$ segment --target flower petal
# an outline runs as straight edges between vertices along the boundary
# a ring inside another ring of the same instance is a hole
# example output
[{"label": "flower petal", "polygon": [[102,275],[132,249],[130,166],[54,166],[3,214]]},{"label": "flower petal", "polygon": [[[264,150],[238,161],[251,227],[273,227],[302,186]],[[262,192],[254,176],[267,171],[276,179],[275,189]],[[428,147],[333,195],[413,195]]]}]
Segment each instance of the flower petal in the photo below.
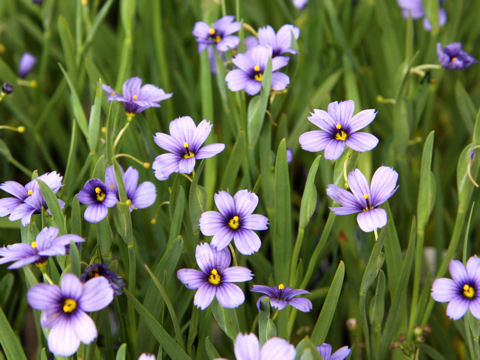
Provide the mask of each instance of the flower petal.
[{"label": "flower petal", "polygon": [[336,120],[345,128],[349,128],[349,124],[354,112],[355,106],[355,104],[353,100],[347,100],[339,103],[337,109],[337,116]]},{"label": "flower petal", "polygon": [[206,120],[202,120],[199,124],[194,131],[193,136],[191,139],[189,144],[193,151],[198,151],[198,150],[206,140],[208,137],[211,131],[213,126],[210,122]]},{"label": "flower petal", "polygon": [[369,133],[363,132],[357,132],[349,135],[346,141],[346,145],[352,149],[356,151],[361,152],[369,151],[376,147],[379,141],[377,137]]},{"label": "flower petal", "polygon": [[77,301],[81,297],[82,293],[82,284],[78,278],[78,277],[70,273],[66,273],[61,280],[60,289],[63,296]]},{"label": "flower petal", "polygon": [[460,283],[462,285],[469,282],[469,278],[465,267],[461,261],[452,259],[449,264],[449,271],[452,278],[456,283]]},{"label": "flower petal", "polygon": [[380,166],[375,172],[372,178],[371,185],[371,194],[372,196],[371,203],[373,206],[377,206],[383,203],[389,199],[395,192],[397,188],[398,173],[392,168],[384,166]]},{"label": "flower petal", "polygon": [[128,79],[124,82],[123,87],[123,95],[125,99],[130,100],[136,95],[137,97],[140,93],[140,91],[142,80],[142,79],[138,77],[135,77]]},{"label": "flower petal", "polygon": [[173,137],[182,144],[185,142],[189,142],[196,129],[196,126],[193,120],[190,116],[183,116],[176,119],[170,122],[169,129],[171,136]]},{"label": "flower petal", "polygon": [[52,328],[48,336],[48,348],[53,354],[67,357],[73,355],[77,351],[80,344],[80,339],[74,329],[72,325],[72,319],[65,316],[61,316],[61,318],[56,322],[55,327]]},{"label": "flower petal", "polygon": [[213,143],[215,144],[210,144],[202,147],[197,153],[195,157],[198,159],[204,159],[212,157],[223,151],[225,148],[225,144],[219,143]]},{"label": "flower petal", "polygon": [[331,355],[331,360],[343,360],[347,358],[350,355],[351,351],[348,346],[344,346],[335,351],[335,353]]},{"label": "flower petal", "polygon": [[478,296],[477,298],[471,301],[469,307],[470,311],[474,317],[480,320],[480,302]]},{"label": "flower petal", "polygon": [[197,291],[194,298],[194,304],[202,310],[203,310],[209,306],[213,300],[215,296],[216,291],[216,287],[213,286],[209,284],[204,284],[206,285],[201,286]]},{"label": "flower petal", "polygon": [[375,119],[376,115],[377,114],[375,109],[367,109],[361,111],[354,116],[349,122],[350,132],[355,132],[367,126]]},{"label": "flower petal", "polygon": [[249,215],[254,211],[258,204],[259,199],[256,194],[245,189],[236,192],[234,196],[235,209],[238,215],[243,217]]},{"label": "flower petal", "polygon": [[193,269],[189,269],[186,268],[177,270],[177,278],[189,289],[197,289],[202,285],[206,284],[207,280],[206,281],[206,276],[203,272]]},{"label": "flower petal", "polygon": [[0,217],[3,217],[8,215],[12,213],[16,207],[20,206],[23,202],[20,200],[14,197],[8,197],[0,199]]},{"label": "flower petal", "polygon": [[253,333],[247,334],[243,334],[239,333],[236,338],[235,341],[234,353],[237,360],[260,360],[260,346],[259,342],[257,338]]},{"label": "flower petal", "polygon": [[262,85],[263,84],[259,81],[253,80],[249,78],[245,84],[245,92],[248,94],[252,96],[255,95],[260,92]]},{"label": "flower petal", "polygon": [[231,36],[226,36],[218,43],[217,43],[216,47],[219,51],[224,52],[229,51],[227,50],[233,49],[237,47],[240,41],[239,37],[234,35],[229,35]]},{"label": "flower petal", "polygon": [[233,216],[236,209],[235,210],[235,205],[233,197],[227,192],[222,190],[220,191],[214,195],[214,200],[217,207],[220,212],[223,216],[228,217]]},{"label": "flower petal", "polygon": [[299,138],[299,142],[303,150],[313,152],[323,151],[331,139],[331,136],[325,131],[317,130],[309,131],[302,134]]},{"label": "flower petal", "polygon": [[348,174],[348,184],[353,194],[357,200],[357,203],[361,204],[362,209],[369,208],[366,200],[367,198],[371,200],[372,196],[371,195],[370,188],[367,180],[363,174],[359,169],[356,169]]},{"label": "flower petal", "polygon": [[177,154],[163,154],[156,157],[152,165],[152,169],[154,170],[154,174],[157,179],[162,181],[168,179],[171,174],[178,171],[178,169],[180,158]]},{"label": "flower petal", "polygon": [[59,301],[61,301],[62,294],[58,286],[54,285],[46,284],[37,284],[30,288],[27,294],[27,300],[30,306],[35,309],[40,310],[44,310],[50,308],[54,308],[58,306]]},{"label": "flower petal", "polygon": [[19,183],[15,181],[6,181],[0,185],[0,189],[12,195],[21,200],[25,199],[28,195],[27,191],[24,186]]},{"label": "flower petal", "polygon": [[247,216],[242,219],[242,225],[241,223],[242,228],[252,230],[264,230],[268,229],[269,220],[266,216],[258,214],[252,214]]},{"label": "flower petal", "polygon": [[224,226],[217,231],[211,240],[210,244],[217,250],[219,251],[225,249],[232,240],[234,236],[234,231],[228,228],[228,226]]},{"label": "flower petal", "polygon": [[222,229],[226,227],[225,220],[223,216],[219,212],[213,211],[208,211],[203,213],[202,212],[199,222],[200,229],[203,235],[208,236],[213,236]]},{"label": "flower petal", "polygon": [[273,72],[272,75],[271,84],[271,88],[277,91],[281,91],[283,90],[289,85],[290,81],[289,76],[283,73],[279,72]]},{"label": "flower petal", "polygon": [[108,214],[108,208],[102,204],[92,204],[87,207],[84,213],[84,219],[89,222],[91,223],[95,223],[99,222],[105,218]]},{"label": "flower petal", "polygon": [[224,282],[220,285],[216,287],[216,297],[220,305],[225,308],[233,308],[237,307],[243,303],[245,299],[245,297],[241,289],[236,285],[228,282]]},{"label": "flower petal", "polygon": [[225,78],[225,80],[227,83],[228,88],[232,91],[239,91],[244,89],[246,85],[246,84],[250,79],[248,75],[245,71],[239,69],[235,69],[228,72]]},{"label": "flower petal", "polygon": [[458,295],[458,285],[452,280],[448,278],[439,278],[433,282],[431,295],[435,301],[440,302],[450,302],[454,297]]},{"label": "flower petal", "polygon": [[370,232],[375,230],[375,229],[384,227],[387,223],[387,214],[385,210],[380,208],[374,209],[359,213],[357,216],[357,222],[362,231],[366,232]]},{"label": "flower petal", "polygon": [[261,349],[261,360],[273,360],[277,359],[288,360],[293,360],[296,355],[295,347],[282,338],[273,337],[268,340],[264,344]]},{"label": "flower petal", "polygon": [[161,148],[165,150],[170,152],[175,153],[183,151],[183,144],[181,144],[173,137],[169,135],[163,133],[157,132],[154,137],[154,140],[157,145]]},{"label": "flower petal", "polygon": [[314,109],[314,110],[308,118],[309,121],[321,129],[327,131],[335,131],[336,122],[335,121],[329,113],[323,110],[319,109]]},{"label": "flower petal", "polygon": [[304,312],[308,312],[311,311],[312,307],[312,303],[309,299],[298,297],[300,298],[295,298],[288,301],[288,304],[296,308],[300,311]]},{"label": "flower petal", "polygon": [[237,247],[238,251],[244,255],[251,255],[259,250],[261,246],[261,242],[259,237],[256,233],[251,230],[246,229],[242,229],[235,232],[234,237],[235,246]]},{"label": "flower petal", "polygon": [[108,281],[105,277],[100,276],[91,279],[86,282],[83,286],[81,297],[79,300],[79,307],[86,312],[90,312],[97,311],[106,307],[113,301],[113,290]]},{"label": "flower petal", "polygon": [[361,211],[361,206],[364,204],[359,204],[355,197],[352,193],[333,184],[329,184],[327,188],[326,192],[329,197],[344,207],[351,209],[353,211],[350,213]]},{"label": "flower petal", "polygon": [[324,155],[327,160],[335,160],[339,158],[342,154],[345,148],[345,143],[346,142],[333,139],[334,140],[330,140],[328,144],[326,145]]},{"label": "flower petal", "polygon": [[133,207],[140,209],[146,208],[150,206],[155,202],[156,198],[156,189],[154,183],[147,181],[140,184],[136,190],[132,199],[131,199]]},{"label": "flower petal", "polygon": [[251,270],[245,267],[239,266],[234,266],[225,269],[222,274],[223,276],[223,281],[228,282],[243,282],[251,280],[253,277]]},{"label": "flower petal", "polygon": [[450,301],[447,307],[447,311],[446,312],[449,317],[454,320],[457,320],[464,316],[464,315],[468,309],[469,305],[469,301],[459,296],[457,296]]},{"label": "flower petal", "polygon": [[82,343],[87,344],[91,343],[97,336],[97,329],[95,324],[91,317],[81,310],[76,310],[71,319],[71,325]]}]

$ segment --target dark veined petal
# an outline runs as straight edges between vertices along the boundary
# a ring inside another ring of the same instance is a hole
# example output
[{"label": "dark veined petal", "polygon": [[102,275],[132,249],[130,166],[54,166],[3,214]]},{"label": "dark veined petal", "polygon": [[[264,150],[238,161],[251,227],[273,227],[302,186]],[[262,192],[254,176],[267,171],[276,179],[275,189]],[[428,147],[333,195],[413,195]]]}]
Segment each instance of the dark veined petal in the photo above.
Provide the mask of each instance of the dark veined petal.
[{"label": "dark veined petal", "polygon": [[31,216],[36,210],[36,209],[29,205],[24,203],[25,204],[21,204],[14,209],[10,215],[9,218],[10,221],[15,221],[21,219],[21,222],[22,226],[26,226],[30,224]]},{"label": "dark veined petal", "polygon": [[[116,192],[111,191],[107,191],[106,196],[103,202],[102,201],[102,205],[108,208],[113,207],[118,202],[118,198]],[[128,193],[127,194],[128,196]]]},{"label": "dark veined petal", "polygon": [[272,74],[271,87],[271,88],[277,91],[281,91],[283,90],[289,85],[290,81],[289,77],[285,74],[280,72],[275,72]]},{"label": "dark veined petal", "polygon": [[123,87],[123,94],[124,98],[128,101],[131,100],[135,96],[139,96],[141,87],[142,79],[138,77],[134,77],[129,79],[128,79],[124,82]]},{"label": "dark veined petal", "polygon": [[353,100],[347,100],[339,103],[337,109],[337,116],[336,121],[340,123],[343,127],[349,127],[349,123],[353,115],[355,107],[355,104]]},{"label": "dark veined petal", "polygon": [[12,213],[16,207],[17,207],[23,203],[22,201],[16,198],[12,197],[6,197],[8,198],[4,198],[0,199],[0,217],[3,217],[8,215]]},{"label": "dark veined petal", "polygon": [[323,360],[328,359],[326,360],[330,360],[331,359],[332,347],[330,344],[324,343],[321,345],[316,347],[318,351],[322,357]]},{"label": "dark veined petal", "polygon": [[17,198],[22,200],[28,196],[27,190],[26,190],[24,186],[19,183],[15,181],[6,181],[0,185],[0,189],[16,197]]},{"label": "dark veined petal", "polygon": [[333,184],[329,184],[327,188],[326,192],[329,197],[344,207],[351,209],[353,213],[358,212],[363,204],[359,204],[354,195],[348,191],[339,187],[339,186]]},{"label": "dark veined petal", "polygon": [[254,66],[259,66],[263,72],[267,64],[269,57],[271,57],[272,53],[272,48],[260,45],[256,47],[249,51],[249,55],[252,59]]},{"label": "dark veined petal", "polygon": [[217,250],[221,250],[225,249],[232,240],[234,235],[234,232],[228,226],[224,226],[220,228],[219,228],[211,240],[210,244]]},{"label": "dark veined petal", "polygon": [[[208,137],[211,131],[213,125],[208,121],[206,120],[202,120],[196,128],[193,133],[193,135],[191,139],[190,138],[189,146],[194,152],[198,151],[198,150],[206,140]],[[195,155],[198,157],[198,154]]]},{"label": "dark veined petal", "polygon": [[237,192],[234,196],[235,207],[237,215],[245,216],[250,215],[254,211],[258,204],[259,199],[256,194],[245,189],[237,191]]},{"label": "dark veined petal", "polygon": [[464,283],[468,282],[469,278],[465,267],[462,262],[458,260],[452,259],[449,264],[449,271],[452,278],[455,282],[462,285],[462,287]]},{"label": "dark veined petal", "polygon": [[138,171],[134,168],[133,167],[129,167],[125,173],[123,173],[123,180],[125,189],[127,196],[132,196],[134,195],[137,188],[139,175]]},{"label": "dark veined petal", "polygon": [[375,230],[375,229],[384,227],[387,223],[387,214],[385,210],[380,208],[370,210],[361,212],[357,216],[357,222],[362,231],[366,232],[370,232]]},{"label": "dark veined petal", "polygon": [[105,218],[108,214],[108,209],[105,205],[101,204],[92,204],[87,207],[84,213],[84,219],[89,222],[91,223],[95,223],[99,222]]},{"label": "dark veined petal", "polygon": [[256,233],[251,230],[246,229],[242,229],[234,232],[234,241],[235,245],[240,253],[244,255],[250,255],[258,251],[261,246],[261,242],[259,237]]},{"label": "dark veined petal", "polygon": [[343,360],[349,356],[351,352],[351,348],[350,350],[348,346],[343,346],[333,353],[330,359],[333,360]]},{"label": "dark veined petal", "polygon": [[67,273],[62,277],[60,287],[62,296],[76,300],[80,299],[82,295],[82,284],[78,277],[71,273]]},{"label": "dark veined petal", "polygon": [[253,286],[250,291],[253,292],[261,293],[265,294],[270,297],[276,297],[278,294],[278,289],[277,287],[273,287],[262,285],[253,285]]},{"label": "dark veined petal", "polygon": [[243,282],[251,280],[253,277],[251,270],[245,267],[239,266],[235,266],[227,268],[222,272],[223,277],[223,281],[228,282]]},{"label": "dark veined petal", "polygon": [[163,89],[162,89],[158,87],[151,84],[145,84],[140,90],[139,100],[156,103],[167,99],[173,96],[172,92],[167,94]]},{"label": "dark veined petal", "polygon": [[217,207],[221,214],[225,216],[232,216],[232,215],[235,211],[235,205],[233,197],[227,192],[222,190],[220,191],[214,195],[214,200]]},{"label": "dark veined petal", "polygon": [[45,328],[50,328],[55,326],[58,321],[58,320],[62,318],[61,314],[58,313],[59,308],[57,303],[57,306],[51,307],[50,307],[42,312],[41,319],[41,326]]},{"label": "dark veined petal", "polygon": [[194,305],[198,307],[202,310],[206,309],[211,303],[213,300],[215,296],[216,291],[216,287],[209,284],[204,284],[206,285],[201,286],[197,291],[194,298]]},{"label": "dark veined petal", "polygon": [[245,84],[245,92],[250,95],[252,96],[257,94],[260,92],[262,85],[263,84],[259,81],[253,80],[249,78]]},{"label": "dark veined petal", "polygon": [[222,229],[226,227],[225,219],[219,212],[213,211],[202,212],[199,222],[200,229],[203,235],[208,236],[213,236]]},{"label": "dark veined petal", "polygon": [[82,343],[87,344],[91,343],[97,336],[97,329],[95,324],[91,317],[81,310],[77,310],[71,317],[71,325],[74,329],[75,332]]},{"label": "dark veined petal", "polygon": [[183,152],[184,149],[183,146],[178,140],[171,136],[163,133],[157,132],[154,137],[154,140],[156,144],[157,145],[161,148],[172,153]]},{"label": "dark veined petal", "polygon": [[354,116],[349,122],[349,127],[351,132],[355,132],[367,126],[375,119],[376,115],[376,110],[374,109],[367,109],[361,111]]},{"label": "dark veined petal", "polygon": [[224,52],[229,51],[227,50],[233,49],[237,47],[240,41],[239,37],[234,35],[228,35],[230,36],[226,36],[218,43],[217,43],[216,47],[219,51]]},{"label": "dark veined petal", "polygon": [[327,144],[325,148],[324,155],[327,160],[337,160],[342,154],[345,148],[345,143],[346,142],[333,139],[327,143]]},{"label": "dark veined petal", "polygon": [[309,121],[321,129],[327,131],[334,133],[336,128],[336,123],[334,118],[332,118],[331,114],[323,110],[319,109],[314,109],[314,110],[308,118]]},{"label": "dark veined petal", "polygon": [[216,250],[210,246],[211,245],[207,243],[203,243],[196,246],[195,258],[199,267],[204,273],[208,274],[210,270],[214,268],[217,265],[215,260],[216,260],[215,254]]},{"label": "dark veined petal", "polygon": [[151,182],[147,181],[140,184],[136,190],[132,199],[131,199],[133,207],[140,209],[146,208],[150,206],[155,202],[156,198],[156,190],[155,185]]},{"label": "dark veined petal", "polygon": [[435,301],[440,302],[447,302],[451,301],[454,297],[458,295],[458,291],[459,287],[452,279],[446,278],[439,278],[433,282],[431,295]]},{"label": "dark veined petal", "polygon": [[447,307],[447,311],[446,312],[449,317],[454,320],[457,320],[464,316],[464,315],[468,309],[469,305],[469,301],[465,299],[464,300],[461,296],[457,296],[450,301]]},{"label": "dark veined petal", "polygon": [[311,311],[312,307],[312,304],[310,300],[305,298],[295,298],[288,301],[288,304],[296,308],[300,311],[304,312],[308,312]]},{"label": "dark veined petal", "polygon": [[371,194],[372,196],[371,203],[373,206],[377,206],[383,203],[389,199],[395,192],[397,188],[398,173],[392,168],[384,166],[380,166],[375,172],[372,178],[371,185]]},{"label": "dark veined petal", "polygon": [[186,268],[177,270],[177,278],[189,289],[197,289],[202,285],[206,284],[206,276],[203,272],[193,269],[189,269]]},{"label": "dark veined petal", "polygon": [[348,184],[350,188],[358,203],[362,205],[361,208],[367,208],[367,198],[371,200],[372,196],[371,197],[370,187],[367,180],[363,174],[359,169],[355,169],[348,174]]},{"label": "dark veined petal", "polygon": [[474,317],[480,320],[480,302],[478,297],[476,298],[470,302],[469,307],[470,311]]},{"label": "dark veined petal", "polygon": [[250,214],[252,215],[245,216],[242,220],[242,228],[252,230],[264,230],[268,229],[268,225],[269,221],[267,217],[263,215],[257,214]]},{"label": "dark veined petal", "polygon": [[[275,74],[275,71],[289,64],[289,58],[284,56],[277,56],[272,59],[272,70]],[[273,73],[272,75],[272,85],[274,81],[273,78]],[[280,82],[280,79],[277,79],[276,82]],[[289,79],[288,81],[285,85],[285,88],[287,84],[288,86]],[[287,75],[283,74],[281,75],[285,75],[286,76]],[[273,89],[273,84],[272,87]],[[275,89],[278,90],[280,89]]]},{"label": "dark veined petal", "polygon": [[257,338],[253,333],[247,334],[243,334],[239,333],[235,340],[234,352],[237,360],[260,360],[260,346],[259,342]]},{"label": "dark veined petal", "polygon": [[46,284],[37,284],[30,288],[27,294],[27,300],[29,304],[32,308],[40,310],[44,310],[50,308],[54,308],[58,306],[59,301],[61,301],[62,294],[58,286],[54,285]]},{"label": "dark veined petal", "polygon": [[256,64],[254,63],[252,58],[245,53],[240,53],[235,56],[232,60],[233,64],[243,71],[242,72],[246,75],[253,69]]},{"label": "dark veined petal", "polygon": [[104,276],[98,276],[100,277],[95,277],[87,281],[83,286],[81,297],[79,300],[79,307],[83,310],[89,312],[97,311],[106,307],[113,301],[113,290],[108,281]]},{"label": "dark veined petal", "polygon": [[48,336],[48,348],[53,354],[67,357],[73,355],[77,351],[80,344],[80,339],[71,323],[72,319],[68,317],[62,315],[60,319],[56,322],[54,327],[51,330]]},{"label": "dark veined petal", "polygon": [[234,20],[234,16],[230,15],[226,15],[215,21],[213,25],[214,29],[224,32],[222,31],[229,26],[233,21]]},{"label": "dark veined petal", "polygon": [[8,269],[17,269],[22,267],[26,265],[32,264],[40,260],[41,257],[36,255],[32,255],[32,256],[25,257],[13,263],[9,266],[8,265]]},{"label": "dark veined petal", "polygon": [[273,307],[279,309],[277,310],[281,310],[284,308],[289,304],[284,300],[274,298],[270,298],[270,305]]},{"label": "dark veined petal", "polygon": [[219,143],[213,143],[215,144],[210,144],[202,147],[197,153],[195,157],[198,159],[204,159],[212,157],[223,151],[225,148],[225,144]]},{"label": "dark veined petal", "polygon": [[228,88],[232,91],[239,91],[244,89],[247,83],[250,79],[248,75],[245,71],[239,69],[235,69],[228,72],[225,78],[225,80],[227,83]]},{"label": "dark veined petal", "polygon": [[[105,184],[108,190],[116,192],[118,191],[117,188],[116,180],[113,165],[111,165],[106,168],[105,173]],[[123,169],[120,167],[122,173],[123,175]]]},{"label": "dark veined petal", "polygon": [[174,119],[176,120],[171,121],[169,125],[169,129],[171,136],[175,138],[179,142],[183,145],[183,143],[191,141],[193,135],[196,129],[196,126],[193,120],[190,116],[185,116]]},{"label": "dark veined petal", "polygon": [[276,48],[277,45],[276,36],[274,29],[269,25],[265,26],[267,27],[262,27],[258,29],[258,38],[260,45],[269,46],[272,48]]},{"label": "dark veined petal", "polygon": [[52,246],[56,239],[59,232],[58,228],[53,226],[51,227],[46,227],[41,230],[36,237],[35,242],[36,240],[37,246],[37,250],[41,251],[42,250],[47,249],[51,246]]},{"label": "dark veined petal", "polygon": [[377,137],[369,133],[363,132],[359,132],[351,134],[347,139],[346,144],[347,146],[356,151],[361,152],[369,151],[376,147],[379,141]]},{"label": "dark veined petal", "polygon": [[274,360],[278,359],[287,360],[293,360],[296,355],[295,347],[282,338],[274,337],[267,340],[261,349],[261,360]]},{"label": "dark veined petal", "polygon": [[195,166],[196,160],[195,156],[190,158],[186,158],[188,159],[181,158],[178,163],[178,172],[181,173],[189,174],[193,172]]},{"label": "dark veined petal", "polygon": [[330,141],[331,137],[326,131],[318,130],[313,130],[302,134],[299,138],[299,142],[302,149],[308,151],[312,152],[316,152],[324,150],[327,145]]},{"label": "dark veined petal", "polygon": [[216,287],[216,297],[220,305],[225,308],[234,308],[244,303],[245,297],[241,289],[237,285],[227,282],[225,282]]},{"label": "dark veined petal", "polygon": [[178,171],[178,165],[180,158],[177,154],[163,154],[156,157],[152,165],[152,169],[154,170],[154,174],[157,179],[162,181],[168,179],[171,174]]}]

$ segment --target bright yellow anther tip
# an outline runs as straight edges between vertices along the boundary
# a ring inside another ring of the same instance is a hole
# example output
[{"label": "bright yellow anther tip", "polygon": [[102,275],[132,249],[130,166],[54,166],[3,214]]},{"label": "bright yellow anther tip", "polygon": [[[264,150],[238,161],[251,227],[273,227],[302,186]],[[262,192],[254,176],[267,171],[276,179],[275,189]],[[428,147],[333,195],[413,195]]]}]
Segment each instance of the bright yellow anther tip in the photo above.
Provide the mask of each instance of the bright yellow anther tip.
[{"label": "bright yellow anther tip", "polygon": [[101,131],[102,133],[106,133],[107,132],[107,128],[108,127],[105,126],[101,127]]},{"label": "bright yellow anther tip", "polygon": [[154,218],[153,217],[150,221],[151,226],[152,225],[155,225],[157,222],[158,221]]},{"label": "bright yellow anther tip", "polygon": [[33,194],[33,190],[28,190],[27,194],[28,192],[28,195],[32,195]]},{"label": "bright yellow anther tip", "polygon": [[35,241],[31,243],[31,247],[35,249],[36,247],[37,249],[37,244]]},{"label": "bright yellow anther tip", "polygon": [[258,71],[256,72],[260,71],[260,67],[257,65],[254,66],[254,71]]},{"label": "bright yellow anther tip", "polygon": [[184,142],[183,146],[185,147],[183,148],[188,148],[189,146],[190,145],[186,142]]},{"label": "bright yellow anther tip", "polygon": [[211,274],[218,275],[218,271],[215,269],[214,269],[210,272],[213,273]]},{"label": "bright yellow anther tip", "polygon": [[215,29],[214,28],[210,28],[209,31],[209,35],[214,35],[215,33]]},{"label": "bright yellow anther tip", "polygon": [[342,127],[342,125],[340,124],[336,124],[336,128],[339,129],[343,128]]},{"label": "bright yellow anther tip", "polygon": [[133,100],[137,100],[138,99],[138,95],[134,95],[133,98]]},{"label": "bright yellow anther tip", "polygon": [[100,187],[96,187],[95,190],[96,193],[99,194],[103,191],[102,190]]},{"label": "bright yellow anther tip", "polygon": [[283,290],[285,287],[283,283],[282,283],[278,285],[278,289],[281,290]]},{"label": "bright yellow anther tip", "polygon": [[148,169],[149,167],[150,169],[151,164],[148,162],[144,162],[143,164],[144,168]]},{"label": "bright yellow anther tip", "polygon": [[19,126],[18,125],[17,130],[19,133],[24,133],[25,131],[25,127],[23,126]]},{"label": "bright yellow anther tip", "polygon": [[126,202],[125,202],[128,207],[129,207],[133,204],[132,203],[130,199],[127,199]]},{"label": "bright yellow anther tip", "polygon": [[368,200],[369,196],[368,194],[364,194],[363,196],[366,200],[367,198]]}]

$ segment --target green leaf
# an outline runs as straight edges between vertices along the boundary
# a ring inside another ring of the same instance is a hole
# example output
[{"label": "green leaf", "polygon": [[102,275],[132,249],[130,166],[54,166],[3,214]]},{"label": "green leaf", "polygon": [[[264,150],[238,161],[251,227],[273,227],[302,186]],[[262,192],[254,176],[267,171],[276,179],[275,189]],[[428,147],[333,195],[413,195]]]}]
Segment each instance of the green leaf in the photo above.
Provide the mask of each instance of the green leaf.
[{"label": "green leaf", "polygon": [[435,197],[435,186],[434,177],[431,171],[431,167],[433,151],[434,137],[434,131],[431,131],[427,137],[424,145],[421,162],[420,177],[418,198],[417,205],[417,231],[419,230],[423,231],[426,225],[434,205]]},{"label": "green leaf", "polygon": [[296,348],[296,353],[295,360],[322,360],[322,357],[316,348],[314,342],[310,339],[306,337],[299,342]]},{"label": "green leaf", "polygon": [[316,322],[311,338],[314,344],[322,344],[325,340],[335,313],[343,285],[345,273],[345,264],[341,260],[327,294],[326,298]]},{"label": "green leaf", "polygon": [[228,189],[232,190],[235,189],[235,181],[237,180],[238,174],[241,164],[241,154],[244,154],[245,148],[245,131],[240,131],[238,135],[237,139],[232,149],[231,154],[228,161],[222,177],[220,189]]},{"label": "green leaf", "polygon": [[218,352],[210,339],[211,338],[207,336],[205,339],[205,346],[207,354],[209,359],[215,359],[220,357],[219,353]]},{"label": "green leaf", "polygon": [[55,224],[59,229],[60,235],[66,233],[66,228],[65,219],[63,214],[58,200],[56,196],[49,186],[42,181],[37,179],[38,184],[47,204],[48,208],[52,214],[53,220]]},{"label": "green leaf", "polygon": [[309,221],[315,210],[317,202],[317,192],[315,184],[315,179],[320,162],[322,156],[318,155],[315,159],[310,168],[307,178],[304,191],[301,202],[300,208],[299,223],[299,227],[304,228],[306,227]]},{"label": "green leaf", "polygon": [[74,39],[67,21],[64,15],[60,14],[58,18],[58,34],[59,34],[63,50],[64,59],[68,70],[70,73],[74,73],[75,69],[75,41]]},{"label": "green leaf", "polygon": [[5,354],[7,359],[18,360],[28,360],[24,353],[20,341],[18,337],[14,332],[7,319],[1,307],[0,310],[0,343]]},{"label": "green leaf", "polygon": [[70,241],[69,252],[71,271],[74,274],[78,277],[80,277],[81,270],[80,263],[80,258],[79,251],[76,245],[73,241]]},{"label": "green leaf", "polygon": [[126,359],[126,355],[127,345],[126,343],[122,343],[122,344],[119,348],[117,352],[115,360],[124,360]]},{"label": "green leaf", "polygon": [[231,309],[225,308],[218,304],[218,301],[214,300],[212,304],[211,304],[214,317],[218,325],[231,340],[234,341],[237,335],[240,331],[240,328],[238,322],[237,314],[235,309]]},{"label": "green leaf", "polygon": [[102,84],[102,80],[98,79],[95,98],[94,103],[91,109],[88,125],[88,144],[91,152],[95,153],[96,151],[98,141],[100,132],[100,126],[101,104],[103,95]]},{"label": "green leaf", "polygon": [[260,344],[264,344],[269,338],[273,337],[277,335],[276,328],[274,323],[270,317],[270,299],[266,297],[261,300],[261,303],[258,321],[259,327],[259,338]]}]

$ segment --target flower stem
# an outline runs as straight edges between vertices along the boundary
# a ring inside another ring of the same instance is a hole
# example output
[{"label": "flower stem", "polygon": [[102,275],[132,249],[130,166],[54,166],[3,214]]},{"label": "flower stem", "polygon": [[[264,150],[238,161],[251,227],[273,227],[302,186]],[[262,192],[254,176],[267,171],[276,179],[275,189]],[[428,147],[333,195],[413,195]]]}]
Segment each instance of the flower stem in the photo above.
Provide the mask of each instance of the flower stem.
[{"label": "flower stem", "polygon": [[123,135],[128,128],[133,118],[132,116],[128,116],[127,114],[127,121],[123,128],[120,131],[115,139],[113,146],[113,150],[115,150],[115,149]]},{"label": "flower stem", "polygon": [[234,266],[238,266],[238,263],[236,258],[235,251],[231,243],[229,243],[229,248],[232,255],[233,262]]}]

